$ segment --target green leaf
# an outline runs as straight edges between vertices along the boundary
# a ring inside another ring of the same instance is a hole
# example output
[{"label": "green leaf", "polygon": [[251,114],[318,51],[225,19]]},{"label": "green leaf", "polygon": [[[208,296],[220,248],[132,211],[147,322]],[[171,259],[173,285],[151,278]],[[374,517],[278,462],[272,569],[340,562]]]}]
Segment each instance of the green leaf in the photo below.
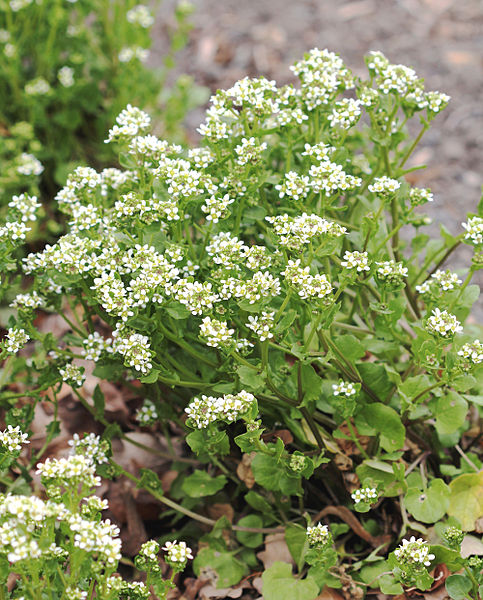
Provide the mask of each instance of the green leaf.
[{"label": "green leaf", "polygon": [[193,474],[189,475],[183,482],[182,487],[183,492],[192,498],[199,498],[215,494],[223,488],[227,482],[227,478],[223,475],[212,478],[207,472],[199,470],[195,470]]},{"label": "green leaf", "polygon": [[[410,402],[431,385],[430,380],[427,375],[419,375],[406,379],[399,387],[399,391],[402,396],[409,402]],[[417,399],[423,401],[424,396]]]},{"label": "green leaf", "polygon": [[449,516],[455,517],[461,524],[463,531],[473,531],[477,519],[483,516],[483,470],[482,472],[461,475],[452,481],[449,485],[451,492],[449,507],[447,511]]},{"label": "green leaf", "polygon": [[467,600],[469,592],[470,592],[472,587],[472,583],[470,579],[466,576],[457,574],[454,574],[449,576],[446,580],[445,584],[446,590],[452,600]]},{"label": "green leaf", "polygon": [[451,391],[445,395],[438,399],[435,412],[436,420],[436,429],[439,434],[447,434],[455,432],[465,423],[468,410],[468,405],[467,401],[455,392]]},{"label": "green leaf", "polygon": [[181,320],[186,319],[191,315],[190,311],[182,304],[177,302],[173,302],[168,305],[165,305],[164,308],[169,315],[173,318],[177,320]]},{"label": "green leaf", "polygon": [[150,384],[157,382],[160,371],[156,369],[152,369],[149,374],[146,375],[140,378],[141,383]]},{"label": "green leaf", "polygon": [[[263,533],[236,531],[235,534],[239,542],[245,546],[251,548],[255,548],[261,545],[263,541]],[[238,521],[238,525],[253,528],[259,528],[263,527],[263,521],[260,516],[252,514],[242,518]]]},{"label": "green leaf", "polygon": [[273,512],[273,506],[262,496],[256,492],[250,490],[245,496],[245,501],[253,508],[263,513],[272,514]]},{"label": "green leaf", "polygon": [[267,490],[276,491],[280,491],[287,495],[301,495],[301,489],[300,478],[295,475],[290,475],[286,473],[284,462],[276,456],[271,456],[264,454],[258,453],[254,458],[251,464],[252,469],[256,482]]},{"label": "green leaf", "polygon": [[297,524],[288,524],[285,529],[285,539],[291,555],[294,560],[299,572],[302,570],[304,563],[304,551],[307,545],[307,540],[306,529]]},{"label": "green leaf", "polygon": [[453,572],[458,571],[463,567],[465,561],[461,556],[459,551],[450,549],[444,546],[435,544],[437,545],[431,545],[430,550],[435,557],[432,561],[432,566],[441,565],[445,565],[449,570]]},{"label": "green leaf", "polygon": [[95,412],[96,417],[100,417],[104,416],[105,402],[104,395],[101,390],[99,385],[96,385],[93,395],[93,399]]},{"label": "green leaf", "polygon": [[242,365],[237,368],[237,373],[243,386],[249,391],[254,392],[260,391],[264,387],[265,383],[263,375],[258,374],[256,370],[246,366]]},{"label": "green leaf", "polygon": [[365,355],[365,349],[362,343],[355,336],[351,335],[343,335],[335,338],[334,342],[337,347],[342,353],[343,355],[351,361],[354,361],[361,358]]},{"label": "green leaf", "polygon": [[297,316],[297,312],[292,309],[284,312],[282,317],[275,327],[274,332],[278,334],[283,332],[290,327]]},{"label": "green leaf", "polygon": [[382,448],[389,452],[402,448],[405,438],[405,429],[400,417],[396,411],[390,407],[379,403],[374,403],[366,406],[361,412],[367,423],[371,428],[380,434],[380,444]]},{"label": "green leaf", "polygon": [[292,574],[292,569],[291,565],[281,562],[276,562],[264,572],[262,576],[263,585],[262,590],[264,600],[315,600],[319,592],[319,587],[312,578],[307,578],[303,580],[295,579]]},{"label": "green leaf", "polygon": [[441,478],[432,480],[428,489],[424,492],[418,488],[414,487],[410,487],[404,499],[404,503],[407,509],[414,518],[424,523],[434,523],[441,519],[445,514],[449,504],[450,489]]},{"label": "green leaf", "polygon": [[193,562],[193,568],[196,575],[200,576],[202,570],[209,570],[215,573],[217,577],[216,588],[224,588],[236,585],[247,572],[248,570],[244,563],[234,557],[232,553],[227,551],[220,551],[205,547],[199,551]]},{"label": "green leaf", "polygon": [[402,594],[404,590],[403,589],[400,583],[399,584],[392,575],[387,574],[380,577],[377,581],[378,584],[382,593],[392,596]]}]

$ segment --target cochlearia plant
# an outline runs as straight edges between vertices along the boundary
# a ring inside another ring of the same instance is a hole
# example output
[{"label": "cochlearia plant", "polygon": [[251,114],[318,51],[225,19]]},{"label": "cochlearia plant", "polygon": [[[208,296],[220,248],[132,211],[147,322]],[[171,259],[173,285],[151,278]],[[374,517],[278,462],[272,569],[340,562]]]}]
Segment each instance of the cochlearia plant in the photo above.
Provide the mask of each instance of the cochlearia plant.
[{"label": "cochlearia plant", "polygon": [[[67,234],[21,261],[30,286],[10,298],[8,271],[1,280],[12,312],[2,350],[4,365],[2,400],[7,423],[26,436],[37,402],[50,400],[55,415],[45,443],[54,438],[58,429],[57,396],[65,384],[105,431],[98,443],[108,446],[115,437],[130,442],[130,426],[108,422],[101,386],[88,395],[83,386],[87,376],[111,382],[139,398],[138,426],[163,437],[183,436],[184,452],[170,455],[176,478],[167,493],[154,469],[130,474],[107,453],[101,475],[113,478],[128,477],[166,507],[160,521],[197,549],[192,568],[222,589],[236,585],[251,572],[263,570],[256,553],[273,533],[283,537],[293,564],[282,560],[266,567],[261,578],[264,600],[314,600],[325,586],[339,589],[344,598],[362,599],[377,591],[393,596],[445,585],[450,598],[479,598],[483,582],[479,552],[465,550],[483,510],[481,438],[483,348],[476,325],[465,324],[480,291],[470,280],[483,263],[483,203],[464,219],[455,236],[442,226],[440,239],[423,232],[429,220],[420,208],[435,199],[430,189],[411,186],[421,166],[409,166],[413,150],[450,98],[442,92],[427,91],[413,69],[391,62],[378,51],[366,56],[367,79],[356,78],[336,53],[314,49],[291,68],[300,83],[281,87],[264,78],[244,79],[215,94],[199,130],[204,142],[188,151],[151,134],[149,114],[129,104],[118,116],[105,141],[119,150],[121,168],[75,168],[55,198],[69,223]],[[42,518],[27,534],[33,549],[26,559],[10,560],[23,550],[8,544],[4,571],[19,573],[21,594],[29,599],[27,570],[52,564],[52,580],[80,589],[76,597],[117,598],[111,579],[121,552],[114,541],[111,563],[97,546],[78,549],[77,539],[89,538],[89,518],[115,540],[115,526],[92,516],[100,507],[85,491],[96,483],[91,464],[83,463],[79,490],[69,492],[63,472],[69,463],[44,463],[38,468],[50,499],[39,504]],[[3,230],[3,260],[13,256],[36,210],[33,198],[15,199]],[[36,327],[34,319],[38,314],[58,314],[70,330],[60,338]],[[456,273],[447,268],[448,257],[464,243],[474,251],[471,264]],[[158,548],[154,542],[138,561],[151,565]],[[85,576],[87,556],[95,555],[96,575]],[[213,505],[231,508],[221,519],[213,520]],[[24,522],[5,507],[2,519]],[[52,552],[54,521],[61,524]],[[148,567],[148,587],[156,569]],[[3,503],[21,502],[6,495]]]}]

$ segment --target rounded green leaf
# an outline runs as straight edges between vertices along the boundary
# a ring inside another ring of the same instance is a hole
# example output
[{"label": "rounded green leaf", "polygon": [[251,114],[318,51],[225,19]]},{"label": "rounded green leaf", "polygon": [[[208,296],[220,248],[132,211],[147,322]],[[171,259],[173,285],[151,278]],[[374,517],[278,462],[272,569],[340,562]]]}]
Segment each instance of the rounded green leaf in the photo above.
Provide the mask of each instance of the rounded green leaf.
[{"label": "rounded green leaf", "polygon": [[185,493],[192,498],[201,498],[201,497],[213,495],[223,488],[227,481],[227,478],[223,475],[212,478],[207,472],[199,470],[195,470],[193,474],[189,475],[183,482],[181,487],[184,493]]},{"label": "rounded green leaf", "polygon": [[445,585],[448,593],[452,600],[466,600],[470,591],[472,587],[472,583],[470,579],[463,575],[454,574],[449,576],[446,580]]},{"label": "rounded green leaf", "polygon": [[451,492],[449,506],[447,511],[449,515],[455,517],[461,524],[462,529],[466,531],[473,531],[476,520],[483,516],[483,470],[478,473],[463,474],[453,480],[450,484]]},{"label": "rounded green leaf", "polygon": [[434,523],[441,519],[444,515],[449,505],[450,489],[441,479],[434,479],[431,483],[427,490],[423,491],[415,487],[409,488],[404,500],[405,505],[407,509],[414,518],[424,523]]},{"label": "rounded green leaf", "polygon": [[303,580],[295,579],[292,574],[292,569],[291,565],[281,562],[275,562],[272,566],[265,571],[262,576],[263,585],[262,590],[264,600],[315,600],[319,592],[319,588],[315,581],[311,578],[307,578]]},{"label": "rounded green leaf", "polygon": [[[236,531],[235,534],[239,542],[245,546],[251,548],[257,548],[263,541],[263,533],[254,532]],[[238,525],[245,527],[255,528],[259,528],[263,527],[263,519],[258,515],[249,515],[244,517],[238,521]]]},{"label": "rounded green leaf", "polygon": [[438,433],[443,434],[447,434],[452,433],[459,429],[465,422],[468,410],[468,405],[467,401],[455,392],[448,392],[446,395],[438,399],[436,411],[436,428]]}]

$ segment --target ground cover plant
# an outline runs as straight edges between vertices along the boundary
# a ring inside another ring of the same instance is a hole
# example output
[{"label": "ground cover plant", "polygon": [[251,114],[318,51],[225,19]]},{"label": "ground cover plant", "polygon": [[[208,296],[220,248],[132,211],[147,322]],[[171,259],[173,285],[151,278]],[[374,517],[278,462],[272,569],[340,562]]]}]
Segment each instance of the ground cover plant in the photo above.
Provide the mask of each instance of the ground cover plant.
[{"label": "ground cover plant", "polygon": [[[244,79],[214,95],[200,130],[202,147],[186,150],[150,134],[150,115],[131,104],[121,111],[106,140],[119,149],[121,169],[76,168],[55,198],[69,221],[69,231],[54,244],[21,260],[31,285],[9,301],[15,311],[3,344],[5,426],[4,484],[15,499],[3,497],[5,526],[14,541],[29,531],[21,559],[11,560],[6,539],[3,573],[21,576],[5,597],[30,597],[25,569],[36,570],[45,589],[66,590],[60,573],[68,573],[78,596],[62,591],[52,597],[103,597],[119,556],[107,564],[100,548],[89,546],[78,556],[71,523],[83,511],[102,526],[99,500],[80,502],[95,484],[94,466],[101,447],[98,475],[118,481],[126,478],[162,504],[160,539],[169,553],[173,536],[193,547],[192,573],[233,596],[311,600],[331,588],[336,598],[365,598],[378,591],[388,596],[420,597],[444,586],[450,598],[478,598],[482,592],[482,544],[476,536],[483,516],[481,426],[483,344],[477,339],[479,328],[465,322],[480,291],[470,280],[482,263],[483,203],[464,221],[457,237],[442,227],[440,240],[423,233],[428,220],[419,208],[434,199],[430,189],[411,187],[404,176],[420,167],[407,167],[413,150],[449,99],[444,93],[427,91],[413,70],[374,52],[366,57],[368,79],[356,78],[338,55],[314,49],[292,68],[301,85],[280,87],[264,78]],[[50,470],[48,459],[37,467],[54,508],[45,508],[48,536],[17,517],[12,528],[10,503],[31,492],[30,471],[59,431],[58,397],[64,385],[97,423],[100,435],[72,440],[86,478],[73,500],[63,475],[71,458]],[[157,469],[128,470],[116,460],[116,441],[142,446],[132,435],[139,428],[167,441],[172,476],[168,482]],[[10,231],[27,227],[36,210],[29,195],[13,201],[3,232],[2,259],[6,264],[23,237]],[[136,422],[110,423],[102,384],[105,379],[140,401]],[[53,415],[43,447],[34,455],[12,456],[26,440],[37,406],[51,402]],[[474,248],[473,260],[463,274],[445,269],[446,259],[463,243]],[[36,316],[58,314],[70,329],[60,336],[37,325]],[[147,587],[110,589],[111,597],[150,597]],[[143,551],[133,566],[142,567],[147,555],[158,570],[157,551]],[[175,543],[182,565],[192,555],[188,547]],[[96,575],[78,564],[89,564],[85,552],[96,558]],[[420,132],[410,137],[407,126],[412,119],[420,121]],[[169,584],[157,582],[152,591],[161,599]],[[98,384],[90,395],[84,382],[97,377]],[[59,501],[70,512],[59,515]],[[53,542],[64,551],[48,551]],[[2,282],[8,292],[8,270]]]},{"label": "ground cover plant", "polygon": [[100,0],[85,2],[58,2],[23,0],[4,1],[0,7],[0,93],[3,101],[0,110],[0,152],[9,142],[20,122],[28,122],[40,144],[35,155],[43,165],[43,185],[47,198],[52,196],[74,165],[88,163],[96,166],[112,163],[113,156],[101,146],[105,133],[118,113],[129,101],[148,108],[156,115],[158,128],[170,138],[182,135],[180,124],[191,103],[190,95],[196,95],[189,78],[182,78],[169,88],[163,89],[168,71],[174,64],[175,53],[185,44],[190,27],[188,17],[192,9],[188,2],[178,4],[174,15],[171,42],[163,69],[150,69],[144,64],[149,54],[154,13],[149,7],[131,0]]}]

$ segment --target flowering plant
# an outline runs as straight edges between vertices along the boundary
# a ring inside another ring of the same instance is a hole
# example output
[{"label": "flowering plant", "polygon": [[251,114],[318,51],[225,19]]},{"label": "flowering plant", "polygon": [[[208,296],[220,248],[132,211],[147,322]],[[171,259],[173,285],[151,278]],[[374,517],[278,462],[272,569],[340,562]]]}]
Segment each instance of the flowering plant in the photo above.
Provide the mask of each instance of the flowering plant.
[{"label": "flowering plant", "polygon": [[[483,223],[482,203],[455,237],[442,227],[440,241],[420,232],[429,220],[418,208],[434,199],[429,189],[411,187],[404,176],[418,168],[406,166],[416,145],[449,98],[441,92],[427,92],[413,69],[391,63],[378,51],[367,56],[368,79],[358,80],[336,54],[314,49],[292,68],[301,85],[280,87],[264,78],[245,79],[214,95],[200,130],[204,144],[186,151],[151,134],[149,115],[130,104],[120,113],[106,140],[119,148],[121,169],[75,168],[56,200],[69,221],[69,231],[54,244],[23,259],[23,268],[34,284],[10,303],[18,312],[3,348],[19,381],[23,375],[34,403],[47,387],[68,383],[79,401],[105,426],[103,394],[98,387],[92,399],[84,397],[81,358],[95,363],[94,376],[124,385],[131,378],[141,383],[131,388],[145,400],[138,413],[141,426],[179,427],[202,468],[181,468],[168,498],[155,473],[145,470],[136,483],[187,518],[214,525],[203,513],[212,503],[230,503],[237,524],[221,519],[192,563],[196,574],[207,568],[221,587],[236,584],[257,560],[253,550],[263,542],[263,533],[282,531],[300,573],[310,564],[306,578],[293,579],[290,566],[276,563],[263,576],[263,598],[315,598],[325,585],[342,588],[347,597],[361,597],[374,586],[389,594],[402,594],[404,585],[427,589],[434,580],[429,569],[443,562],[454,572],[465,566],[458,550],[412,538],[385,561],[379,554],[388,553],[408,531],[427,532],[426,526],[449,518],[468,532],[482,514],[481,504],[466,502],[483,486],[479,456],[460,447],[473,442],[466,415],[481,416],[483,346],[466,320],[480,290],[470,280],[482,263]],[[62,340],[36,329],[31,322],[36,311],[58,312],[71,329]],[[462,276],[440,269],[453,251],[464,242],[475,250],[471,265]],[[407,123],[417,114],[422,128],[414,141],[408,137]],[[28,339],[35,348],[34,360],[13,354]],[[4,391],[2,402],[14,412],[16,394]],[[332,526],[311,524],[335,514]],[[220,535],[222,528],[232,529],[237,540]],[[21,427],[28,427],[30,413],[23,411]],[[463,457],[459,467],[454,464],[453,448]],[[287,580],[286,595],[281,595],[279,579]],[[390,513],[395,528],[384,528]]]},{"label": "flowering plant", "polygon": [[61,2],[52,7],[47,0],[7,0],[0,5],[0,87],[2,98],[0,121],[7,130],[18,128],[17,121],[27,121],[40,143],[37,156],[44,165],[43,182],[49,194],[53,194],[58,184],[63,183],[70,168],[89,159],[95,153],[97,164],[106,164],[107,154],[99,146],[110,123],[130,99],[154,110],[166,136],[180,136],[179,125],[189,105],[193,88],[188,77],[180,78],[170,91],[164,89],[165,119],[161,118],[159,95],[168,69],[174,65],[174,53],[184,45],[190,27],[187,18],[192,9],[187,2],[179,4],[175,12],[176,25],[171,32],[171,43],[163,70],[148,69],[145,65],[151,43],[150,32],[154,22],[154,15],[149,7],[131,0],[106,0]]}]

